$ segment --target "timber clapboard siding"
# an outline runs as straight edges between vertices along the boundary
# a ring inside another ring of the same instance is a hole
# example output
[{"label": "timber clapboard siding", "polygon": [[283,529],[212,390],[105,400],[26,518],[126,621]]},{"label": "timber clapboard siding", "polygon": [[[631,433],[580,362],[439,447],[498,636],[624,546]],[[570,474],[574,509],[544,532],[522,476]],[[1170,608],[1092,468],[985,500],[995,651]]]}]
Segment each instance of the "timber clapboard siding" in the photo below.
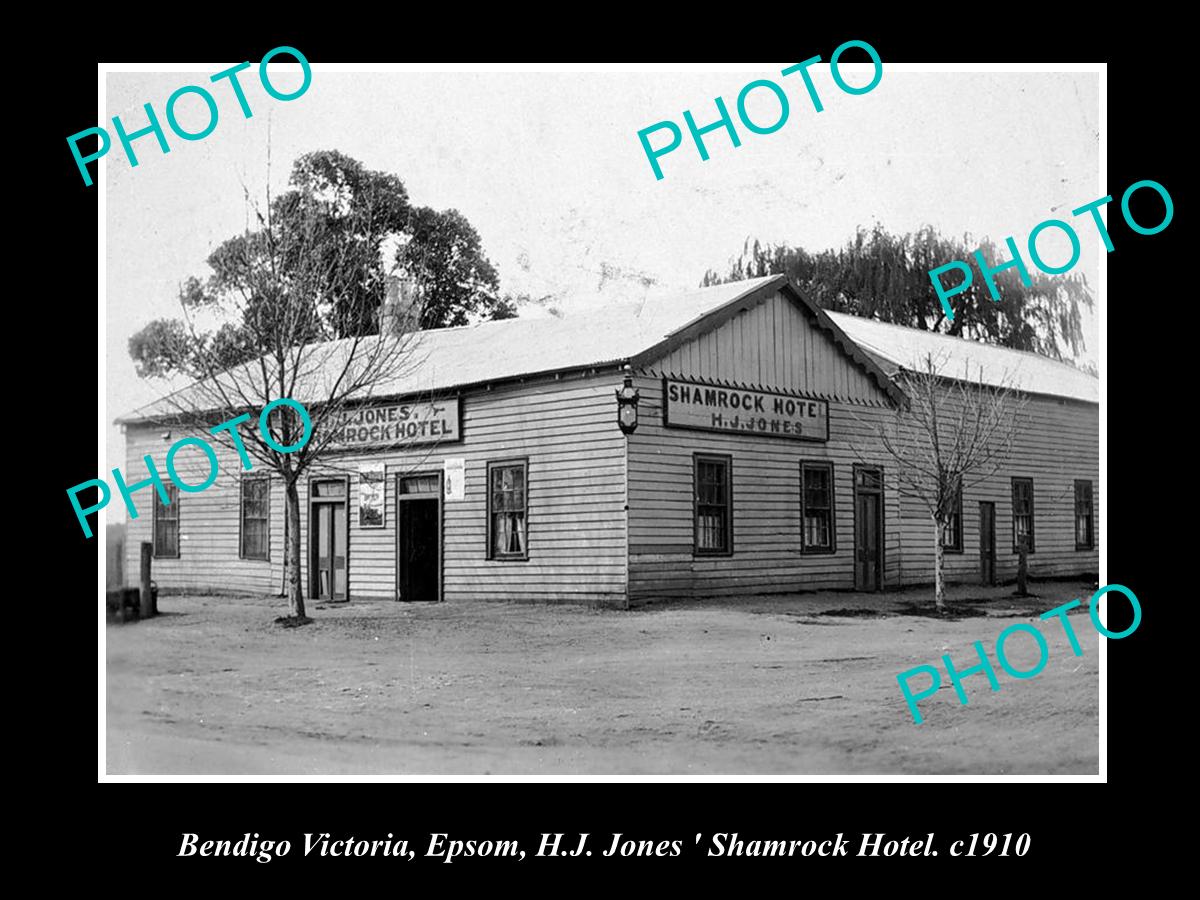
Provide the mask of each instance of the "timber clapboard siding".
[{"label": "timber clapboard siding", "polygon": [[[396,598],[397,475],[440,472],[447,457],[465,459],[465,499],[443,502],[443,588],[446,598],[554,601],[569,600],[608,605],[624,605],[626,574],[624,437],[615,425],[613,392],[621,379],[613,374],[540,380],[462,394],[463,442],[411,447],[402,452],[384,451],[339,454],[309,473],[310,478],[349,476],[349,598]],[[217,445],[220,470],[216,483],[201,493],[180,495],[180,558],[154,560],[155,579],[160,585],[189,590],[214,589],[277,594],[282,580],[285,498],[279,476],[271,478],[270,561],[239,560],[239,462],[231,445]],[[528,560],[488,560],[486,550],[486,463],[516,457],[528,459],[527,510]],[[360,528],[357,521],[358,464],[381,462],[386,465],[385,528]],[[165,478],[165,450],[183,434],[162,440],[163,427],[127,426],[127,474],[144,472],[140,457],[151,453]],[[150,489],[134,495],[142,516],[129,522],[126,560],[137,570],[137,544],[150,538]],[[194,484],[203,480],[203,457],[200,451],[182,451],[175,460],[181,476]],[[300,481],[304,586],[308,595],[308,476]]]},{"label": "timber clapboard siding", "polygon": [[[884,469],[884,584],[893,586],[901,581],[900,504],[882,451],[870,452],[872,428],[892,415],[889,398],[865,369],[855,364],[799,306],[781,292],[738,314],[713,331],[685,343],[644,369],[636,380],[641,396],[639,429],[628,439],[630,482],[629,487],[630,601],[635,602],[657,597],[737,595],[853,587],[855,550],[853,466],[860,462]],[[663,425],[663,377],[798,393],[829,400],[829,439],[827,443],[673,428]],[[733,554],[722,557],[696,557],[693,553],[693,453],[718,453],[732,456]],[[835,552],[801,554],[800,464],[803,460],[833,463]]]},{"label": "timber clapboard siding", "polygon": [[853,364],[827,334],[816,327],[781,291],[759,304],[738,314],[715,330],[687,342],[654,363],[654,369],[703,380],[721,380],[741,385],[802,391],[816,397],[880,404],[886,399],[868,373]]},{"label": "timber clapboard siding", "polygon": [[[830,403],[830,440],[828,444],[667,428],[662,425],[662,378],[642,376],[635,380],[642,395],[639,429],[629,440],[629,484],[630,599],[634,602],[654,597],[737,595],[853,587],[854,575],[853,464],[861,462],[850,443],[856,437],[869,444],[871,421],[889,413],[882,409]],[[693,453],[729,454],[732,458],[733,554],[721,557],[693,557]],[[834,463],[835,553],[800,553],[800,461],[830,461]],[[884,469],[886,487],[884,496],[885,584],[894,585],[900,580],[898,499],[882,455],[867,456],[867,461]]]},{"label": "timber clapboard siding", "polygon": [[[928,584],[933,580],[934,536],[932,521],[919,500],[900,494],[893,461],[878,444],[877,428],[891,424],[895,413],[887,395],[803,310],[780,293],[741,313],[711,332],[685,343],[642,370],[636,382],[642,395],[639,429],[629,440],[629,594],[631,602],[658,597],[755,594],[853,587],[855,550],[854,464],[878,465],[884,472],[883,520],[884,586]],[[1012,548],[1011,476],[1033,478],[1037,549],[1028,559],[1033,577],[1097,573],[1099,538],[1098,407],[1094,404],[1034,395],[1025,407],[1011,452],[995,476],[965,491],[963,505],[963,552],[945,554],[947,580],[973,583],[980,579],[978,502],[990,500],[996,504],[996,579],[1014,579],[1018,559]],[[663,377],[794,392],[829,400],[829,441],[825,443],[678,429],[663,426]],[[722,557],[696,557],[693,553],[693,453],[718,453],[732,456],[733,554]],[[800,461],[831,462],[834,470],[835,553],[801,553]],[[1074,480],[1093,480],[1097,540],[1093,550],[1074,550]]]},{"label": "timber clapboard siding", "polygon": [[[736,596],[855,587],[855,465],[873,465],[883,470],[883,587],[924,584],[933,581],[934,527],[920,501],[901,495],[895,464],[879,444],[878,429],[892,422],[904,383],[902,374],[891,380],[865,339],[854,345],[839,326],[780,279],[760,279],[740,293],[724,286],[720,303],[706,309],[688,295],[687,315],[673,328],[575,369],[473,385],[460,391],[462,441],[450,444],[334,454],[300,480],[302,581],[309,596],[309,483],[317,477],[347,477],[349,599],[395,599],[397,590],[398,476],[440,473],[447,458],[465,460],[464,499],[442,501],[442,587],[445,600],[573,601],[615,606],[668,597]],[[1097,573],[1100,541],[1099,412],[1075,375],[1076,400],[1036,393],[1029,400],[1011,452],[995,476],[964,491],[961,553],[946,553],[946,575],[951,582],[979,581],[979,501],[995,503],[997,581],[1015,578],[1017,557],[1012,548],[1011,478],[1028,477],[1033,483],[1036,550],[1028,557],[1032,577]],[[241,465],[229,441],[218,441],[219,472],[215,484],[199,493],[180,492],[180,557],[154,560],[154,578],[162,588],[280,593],[283,575],[285,498],[279,475],[271,475],[269,560],[239,559]],[[828,402],[828,442],[667,427],[663,415],[664,378],[814,397]],[[527,463],[527,560],[487,558],[487,463],[518,459]],[[695,555],[695,454],[725,455],[731,460],[732,554]],[[833,465],[834,552],[801,552],[800,466],[805,460]],[[165,479],[165,452],[185,434],[133,418],[126,426],[126,482],[145,478],[144,454],[152,455]],[[358,527],[359,466],[385,465],[385,519],[383,528]],[[627,437],[617,428],[615,390],[621,383],[619,363],[630,360],[640,395],[639,428]],[[139,544],[151,539],[152,489],[141,489],[134,498],[141,515],[127,523],[126,579],[137,577]],[[1075,550],[1074,481],[1092,481],[1095,547]],[[177,455],[177,470],[188,483],[200,483],[208,472],[202,453],[193,447]]]},{"label": "timber clapboard siding", "polygon": [[[963,491],[963,553],[946,552],[945,571],[948,582],[978,581],[980,569],[979,502],[995,502],[996,577],[999,582],[1016,578],[1018,556],[1013,547],[1011,479],[1025,477],[1033,481],[1035,550],[1027,556],[1032,578],[1099,573],[1099,417],[1096,405],[1044,396],[1031,396],[1021,414],[1012,449],[994,477]],[[907,583],[923,583],[931,580],[934,540],[933,524],[923,505],[915,498],[903,497],[901,507],[904,534],[903,563]],[[1093,484],[1093,549],[1075,550],[1075,480],[1090,480]]]}]

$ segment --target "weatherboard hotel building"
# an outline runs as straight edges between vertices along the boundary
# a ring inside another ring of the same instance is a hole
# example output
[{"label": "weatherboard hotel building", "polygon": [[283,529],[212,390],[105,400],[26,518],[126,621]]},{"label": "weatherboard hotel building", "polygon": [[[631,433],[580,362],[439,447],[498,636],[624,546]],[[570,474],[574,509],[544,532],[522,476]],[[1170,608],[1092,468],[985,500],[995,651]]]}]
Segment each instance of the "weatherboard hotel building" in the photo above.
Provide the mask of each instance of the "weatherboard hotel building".
[{"label": "weatherboard hotel building", "polygon": [[[825,589],[873,590],[932,581],[933,525],[920,502],[901,495],[875,430],[905,398],[903,372],[929,353],[986,384],[1006,381],[1030,397],[1006,466],[987,482],[967,489],[947,534],[946,573],[949,581],[991,583],[1016,577],[1018,541],[1028,539],[1030,572],[1041,578],[1098,572],[1099,384],[1086,372],[1033,354],[824,311],[805,298],[781,275],[655,298],[562,318],[512,319],[421,333],[419,366],[385,387],[343,432],[329,469],[311,471],[300,485],[304,583],[309,597],[324,599],[577,601],[623,607],[656,597],[734,596]],[[125,572],[136,572],[140,542],[152,541],[154,577],[161,589],[278,593],[283,579],[285,520],[283,484],[259,466],[244,473],[232,448],[221,445],[218,480],[203,493],[179,495],[128,522]],[[137,471],[145,454],[161,458],[171,440],[169,406],[159,403],[124,416],[128,471]],[[639,401],[632,407],[626,365]]]}]

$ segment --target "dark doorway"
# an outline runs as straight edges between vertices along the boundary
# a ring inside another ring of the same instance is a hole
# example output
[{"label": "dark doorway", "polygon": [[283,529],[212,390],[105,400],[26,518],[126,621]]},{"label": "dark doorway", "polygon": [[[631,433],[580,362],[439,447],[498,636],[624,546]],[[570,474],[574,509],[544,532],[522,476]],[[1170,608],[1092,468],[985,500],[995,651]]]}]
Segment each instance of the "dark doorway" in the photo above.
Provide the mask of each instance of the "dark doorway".
[{"label": "dark doorway", "polygon": [[348,552],[347,483],[345,479],[310,482],[310,595],[317,600],[346,600],[348,596],[347,570]]},{"label": "dark doorway", "polygon": [[397,481],[398,512],[397,581],[397,600],[416,602],[435,602],[441,600],[441,473],[399,477]]},{"label": "dark doorway", "polygon": [[981,583],[985,585],[995,585],[995,562],[996,558],[995,539],[995,502],[979,502],[980,538],[980,571]]},{"label": "dark doorway", "polygon": [[883,525],[883,494],[882,471],[877,468],[856,466],[854,471],[855,485],[855,589],[865,591],[876,591],[882,588],[884,564]]}]

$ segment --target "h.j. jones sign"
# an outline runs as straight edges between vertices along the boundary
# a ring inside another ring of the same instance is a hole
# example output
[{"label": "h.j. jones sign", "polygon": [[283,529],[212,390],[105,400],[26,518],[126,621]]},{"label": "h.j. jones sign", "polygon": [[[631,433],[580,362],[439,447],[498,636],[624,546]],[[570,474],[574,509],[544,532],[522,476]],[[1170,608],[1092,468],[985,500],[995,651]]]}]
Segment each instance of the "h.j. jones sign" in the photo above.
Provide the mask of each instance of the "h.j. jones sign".
[{"label": "h.j. jones sign", "polygon": [[741,433],[814,441],[828,441],[828,402],[797,395],[709,385],[673,379],[664,379],[664,424],[668,426],[724,432]]},{"label": "h.j. jones sign", "polygon": [[365,448],[392,445],[431,444],[459,441],[460,434],[459,398],[455,397],[433,402],[409,403],[362,407],[348,412],[329,445],[338,449]]}]

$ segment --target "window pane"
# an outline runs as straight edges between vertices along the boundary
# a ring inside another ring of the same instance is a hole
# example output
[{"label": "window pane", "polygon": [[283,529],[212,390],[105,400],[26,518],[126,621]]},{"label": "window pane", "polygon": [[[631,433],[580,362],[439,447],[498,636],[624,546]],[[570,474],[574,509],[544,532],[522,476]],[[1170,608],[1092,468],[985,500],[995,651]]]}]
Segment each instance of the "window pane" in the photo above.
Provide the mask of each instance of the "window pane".
[{"label": "window pane", "polygon": [[830,546],[830,521],[827,514],[810,514],[805,516],[804,525],[804,544],[810,549],[821,548]]},{"label": "window pane", "polygon": [[490,555],[494,557],[515,556],[524,556],[527,552],[525,521],[526,514],[525,473],[524,464],[494,466],[490,468],[489,521],[491,536]]},{"label": "window pane", "polygon": [[827,490],[828,482],[828,470],[823,468],[811,467],[804,468],[806,487],[809,491],[819,493]]},{"label": "window pane", "polygon": [[698,517],[699,543],[700,549],[713,550],[725,550],[724,532],[724,511],[717,509],[706,509]]},{"label": "window pane", "polygon": [[731,552],[730,529],[729,461],[721,459],[708,459],[696,457],[694,465],[695,493],[695,551],[726,553]]},{"label": "window pane", "polygon": [[166,493],[170,503],[164,504],[158,492],[154,491],[153,528],[153,552],[155,556],[174,557],[179,555],[178,544],[178,529],[179,495],[177,487],[173,484],[166,484]]},{"label": "window pane", "polygon": [[500,512],[493,514],[493,552],[497,555],[523,554],[525,550],[525,517],[523,512]]},{"label": "window pane", "polygon": [[243,558],[254,559],[267,559],[269,542],[268,529],[269,494],[270,482],[268,478],[255,478],[242,480],[242,500],[241,543],[240,554]]},{"label": "window pane", "polygon": [[320,497],[344,497],[346,494],[346,488],[345,481],[333,481],[315,482],[313,486],[315,496]]},{"label": "window pane", "polygon": [[[820,463],[801,463],[801,513],[802,519],[801,538],[803,550],[833,550],[833,524],[832,470],[829,465]],[[862,474],[861,470],[857,477],[861,480]]]},{"label": "window pane", "polygon": [[434,475],[406,477],[401,480],[400,493],[405,494],[415,494],[438,493],[439,489],[438,480],[440,476]]}]

